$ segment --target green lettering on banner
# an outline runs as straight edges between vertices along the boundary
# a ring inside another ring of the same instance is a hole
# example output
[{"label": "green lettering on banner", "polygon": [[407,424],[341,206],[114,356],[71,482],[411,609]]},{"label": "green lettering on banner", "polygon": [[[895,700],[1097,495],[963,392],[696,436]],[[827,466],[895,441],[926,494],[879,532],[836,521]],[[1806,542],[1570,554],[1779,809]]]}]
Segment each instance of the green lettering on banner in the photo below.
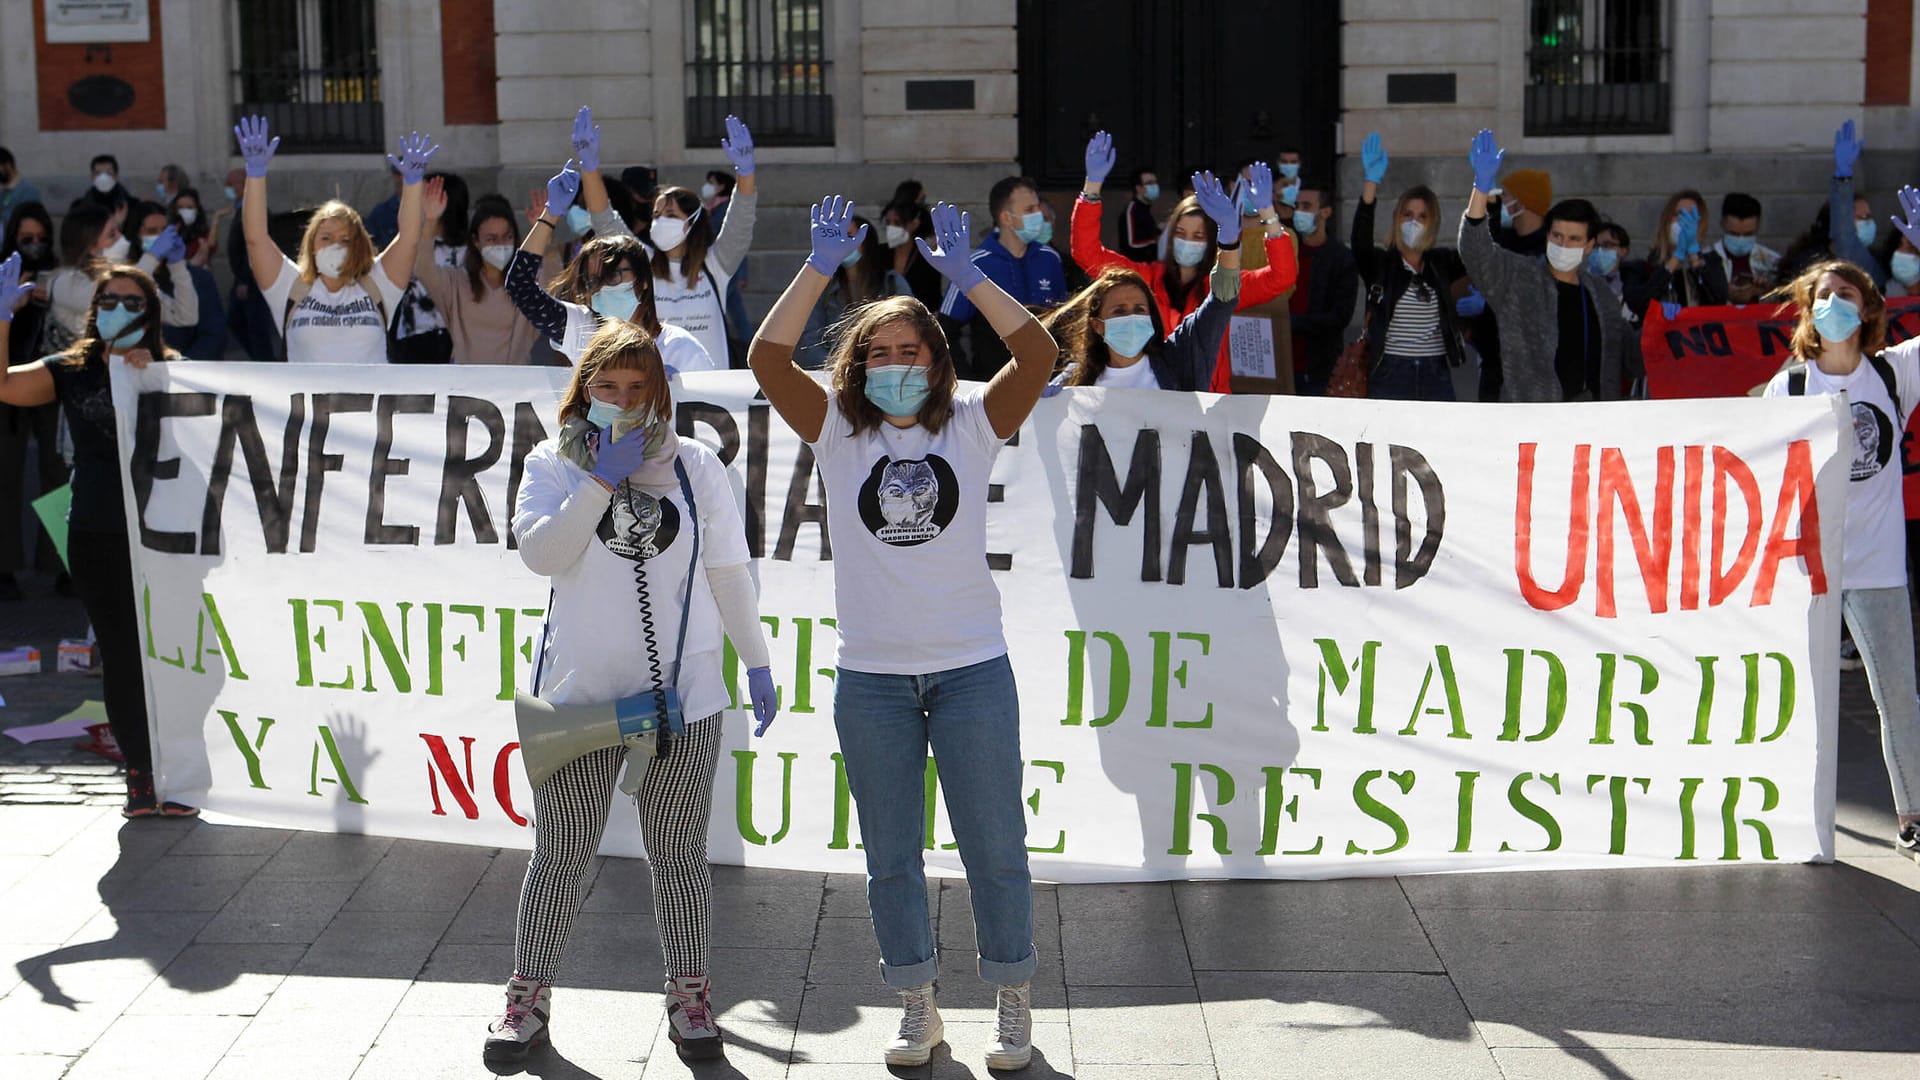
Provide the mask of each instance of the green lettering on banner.
[{"label": "green lettering on banner", "polygon": [[[1427,668],[1406,725],[1398,734],[1405,736],[1417,735],[1416,725],[1422,715],[1446,715],[1452,722],[1448,738],[1472,739],[1466,727],[1457,678],[1452,664],[1450,649],[1445,645],[1434,645],[1435,659]],[[1425,701],[1437,671],[1445,700],[1445,707],[1426,707]]]},{"label": "green lettering on banner", "polygon": [[192,670],[197,674],[204,672],[203,660],[207,651],[204,640],[207,627],[211,623],[217,643],[217,650],[227,662],[229,678],[245,681],[248,677],[241,667],[229,633],[212,594],[208,592],[202,592],[203,613],[197,623],[196,662]]},{"label": "green lettering on banner", "polygon": [[1265,856],[1279,855],[1319,855],[1324,843],[1324,837],[1316,835],[1312,848],[1282,851],[1277,849],[1281,814],[1294,823],[1298,823],[1299,795],[1288,796],[1284,780],[1286,773],[1305,777],[1313,790],[1320,790],[1322,773],[1318,768],[1267,766],[1263,768],[1265,784],[1262,842],[1257,854]]},{"label": "green lettering on banner", "polygon": [[293,610],[293,628],[296,652],[297,673],[296,686],[341,689],[354,689],[355,679],[353,668],[348,664],[344,678],[334,682],[317,682],[314,670],[314,648],[324,652],[326,645],[326,629],[312,630],[309,624],[309,608],[320,608],[332,610],[337,620],[344,620],[344,602],[337,600],[309,600],[291,597],[288,601]]},{"label": "green lettering on banner", "polygon": [[147,640],[147,657],[177,668],[185,669],[186,665],[183,648],[176,648],[175,653],[172,657],[157,655],[152,622],[152,588],[143,584],[142,593],[142,602],[143,618]]},{"label": "green lettering on banner", "polygon": [[863,849],[864,845],[850,843],[850,829],[852,800],[843,755],[837,751],[831,755],[835,770],[833,796],[833,823],[828,848],[834,850]]},{"label": "green lettering on banner", "polygon": [[[1760,654],[1750,653],[1742,656],[1746,677],[1746,691],[1744,697],[1742,731],[1737,743],[1749,744],[1756,741],[1760,685]],[[1775,661],[1780,667],[1781,681],[1776,727],[1772,733],[1757,740],[1770,743],[1784,735],[1792,716],[1796,696],[1795,673],[1792,663],[1785,654],[1770,651],[1766,657]]]},{"label": "green lettering on banner", "polygon": [[1708,733],[1715,688],[1715,666],[1719,658],[1715,656],[1702,656],[1696,658],[1701,668],[1701,684],[1696,711],[1696,721],[1693,735],[1689,740],[1689,745],[1708,745],[1710,741]]},{"label": "green lettering on banner", "polygon": [[[1202,657],[1208,656],[1210,651],[1210,635],[1202,633],[1153,631],[1149,635],[1154,643],[1154,690],[1147,727],[1166,727],[1168,722],[1170,679],[1183,689],[1187,689],[1189,662],[1183,659],[1176,668],[1171,665],[1171,645],[1174,640],[1197,643]],[[1213,703],[1208,702],[1204,716],[1197,720],[1172,722],[1174,728],[1210,728],[1214,710]]]},{"label": "green lettering on banner", "polygon": [[[1109,725],[1123,713],[1130,691],[1130,670],[1126,648],[1118,636],[1105,630],[1091,633],[1093,639],[1108,644],[1110,651],[1108,708],[1105,713],[1087,722],[1087,726],[1096,727]],[[1089,632],[1082,630],[1066,630],[1069,647],[1067,682],[1067,711],[1062,726],[1080,725],[1083,718]]]},{"label": "green lettering on banner", "polygon": [[[1530,850],[1537,852],[1557,851],[1562,841],[1562,832],[1557,822],[1545,808],[1526,797],[1523,788],[1528,781],[1537,779],[1544,783],[1557,795],[1562,794],[1558,774],[1524,772],[1518,775],[1510,782],[1508,793],[1510,805],[1523,816],[1543,828],[1548,839],[1544,847]],[[1507,852],[1519,850],[1502,841],[1500,851]]]},{"label": "green lettering on banner", "polygon": [[[523,638],[518,637],[516,610],[509,608],[495,608],[498,619],[500,650],[500,688],[497,699],[503,701],[512,701],[516,692],[519,666],[514,659],[516,652],[525,662],[531,674],[534,663],[535,636],[530,634]],[[533,617],[543,627],[548,612],[544,609],[523,608],[517,610],[517,615]]]},{"label": "green lettering on banner", "polygon": [[[1762,861],[1775,861],[1774,846],[1769,828],[1758,818],[1737,819],[1737,809],[1742,788],[1742,778],[1730,777],[1725,780],[1728,789],[1722,805],[1722,817],[1724,836],[1723,861],[1739,860],[1739,826],[1743,824],[1755,829]],[[1770,812],[1777,808],[1779,800],[1779,789],[1771,780],[1753,776],[1745,781],[1761,788],[1761,812]]]},{"label": "green lettering on banner", "polygon": [[[445,691],[445,669],[444,654],[449,648],[446,644],[446,621],[449,614],[465,616],[473,620],[476,633],[485,633],[486,608],[482,605],[429,603],[425,605],[428,675],[424,692],[429,696],[443,696]],[[502,643],[510,641],[513,609],[499,609],[501,616]],[[450,650],[464,661],[471,659],[468,655],[468,638],[462,633],[450,646]],[[502,648],[504,674],[511,683],[512,674],[510,649]]]},{"label": "green lettering on banner", "polygon": [[400,619],[400,637],[397,645],[385,614],[376,602],[360,601],[355,604],[361,614],[364,625],[362,632],[364,683],[361,689],[365,692],[375,692],[373,652],[377,648],[396,693],[409,693],[413,683],[407,664],[410,659],[410,640],[408,636],[408,620],[412,602],[399,602],[398,607]]},{"label": "green lettering on banner", "polygon": [[262,790],[271,790],[264,778],[261,767],[260,752],[269,731],[276,721],[270,717],[260,717],[257,736],[251,744],[240,728],[237,714],[227,710],[218,710],[244,760],[249,776],[249,786]]},{"label": "green lettering on banner", "polygon": [[1372,734],[1375,730],[1372,725],[1376,662],[1376,654],[1382,642],[1364,641],[1359,657],[1350,668],[1346,663],[1337,642],[1330,638],[1319,638],[1314,640],[1322,652],[1318,676],[1318,692],[1315,731],[1329,731],[1326,719],[1327,687],[1331,679],[1336,696],[1344,697],[1356,673],[1359,682],[1357,722],[1353,732],[1357,734]]},{"label": "green lettering on banner", "polygon": [[1230,855],[1227,826],[1217,814],[1194,812],[1194,789],[1197,783],[1195,770],[1213,776],[1216,784],[1216,797],[1211,804],[1216,809],[1230,803],[1234,796],[1234,783],[1227,771],[1214,764],[1174,762],[1172,766],[1175,773],[1174,816],[1172,827],[1172,842],[1166,853],[1170,855],[1192,855],[1190,818],[1206,822],[1211,828],[1212,846],[1215,854]]},{"label": "green lettering on banner", "polygon": [[[837,620],[833,617],[797,618],[793,620],[795,627],[795,677],[792,712],[808,714],[817,711],[813,703],[812,677],[816,672],[813,668],[813,651],[814,629],[816,622],[822,627],[837,628]],[[817,673],[831,680],[836,677],[836,669],[831,666],[817,668]]]},{"label": "green lettering on banner", "polygon": [[1587,779],[1587,792],[1591,794],[1596,784],[1602,780],[1607,780],[1610,811],[1610,839],[1609,854],[1622,856],[1625,852],[1628,812],[1626,800],[1626,785],[1631,782],[1638,785],[1643,795],[1650,791],[1651,778],[1637,777],[1607,776],[1600,774],[1590,774]]},{"label": "green lettering on banner", "polygon": [[1680,853],[1676,858],[1680,861],[1696,860],[1696,823],[1694,817],[1694,798],[1705,778],[1687,777],[1681,779],[1681,791],[1679,797],[1679,804],[1681,831]]},{"label": "green lettering on banner", "polygon": [[924,849],[929,850],[956,850],[958,846],[957,842],[942,846],[938,844],[935,829],[939,794],[937,762],[930,756],[926,759],[923,772],[924,810]]},{"label": "green lettering on banner", "polygon": [[[1542,728],[1537,734],[1526,736],[1524,741],[1534,742],[1544,741],[1556,733],[1564,719],[1567,702],[1567,678],[1565,664],[1553,652],[1535,649],[1530,654],[1545,661],[1548,667],[1546,711]],[[1506,713],[1499,741],[1516,741],[1521,739],[1520,731],[1525,659],[1528,650],[1510,648],[1502,651],[1507,658]]]},{"label": "green lettering on banner", "polygon": [[[1631,661],[1639,667],[1641,677],[1639,694],[1650,694],[1658,686],[1659,674],[1655,666],[1643,658],[1628,654],[1599,653],[1600,677],[1593,744],[1612,745],[1612,722],[1615,705],[1614,695],[1618,662],[1622,659]],[[1634,741],[1640,745],[1651,745],[1649,726],[1649,715],[1644,705],[1636,702],[1620,702],[1617,706],[1634,718]]]},{"label": "green lettering on banner", "polygon": [[756,751],[736,749],[733,753],[736,764],[736,820],[741,836],[747,842],[761,847],[779,843],[789,832],[791,825],[791,805],[793,765],[799,754],[792,752],[780,752],[778,756],[782,763],[781,804],[780,825],[770,838],[759,832],[755,826],[753,814],[754,796],[754,763],[758,755]]},{"label": "green lettering on banner", "polygon": [[1459,771],[1455,774],[1459,781],[1457,801],[1456,845],[1451,849],[1454,853],[1465,853],[1470,852],[1473,828],[1474,794],[1479,772],[1475,771]]},{"label": "green lettering on banner", "polygon": [[[321,795],[318,785],[322,782],[337,783],[350,802],[365,805],[369,801],[360,795],[343,760],[331,729],[328,725],[319,725],[318,729],[319,739],[313,747],[309,794],[316,797]],[[335,774],[330,777],[320,776],[320,758],[323,747]]]},{"label": "green lettering on banner", "polygon": [[1398,787],[1403,795],[1410,794],[1415,782],[1415,775],[1411,770],[1386,773],[1378,768],[1361,773],[1353,785],[1353,796],[1356,806],[1368,817],[1387,825],[1393,832],[1393,842],[1388,846],[1370,851],[1351,840],[1346,843],[1346,855],[1387,854],[1407,846],[1410,836],[1405,819],[1392,809],[1374,798],[1368,790],[1368,785],[1384,775]]},{"label": "green lettering on banner", "polygon": [[[1056,786],[1064,782],[1065,763],[1059,761],[1035,760],[1028,763],[1033,767],[1046,769],[1053,774]],[[1055,844],[1044,847],[1036,847],[1030,844],[1026,847],[1030,853],[1064,854],[1066,850],[1066,838],[1064,828],[1058,832]],[[1041,790],[1036,786],[1024,801],[1036,816],[1040,811]]]}]

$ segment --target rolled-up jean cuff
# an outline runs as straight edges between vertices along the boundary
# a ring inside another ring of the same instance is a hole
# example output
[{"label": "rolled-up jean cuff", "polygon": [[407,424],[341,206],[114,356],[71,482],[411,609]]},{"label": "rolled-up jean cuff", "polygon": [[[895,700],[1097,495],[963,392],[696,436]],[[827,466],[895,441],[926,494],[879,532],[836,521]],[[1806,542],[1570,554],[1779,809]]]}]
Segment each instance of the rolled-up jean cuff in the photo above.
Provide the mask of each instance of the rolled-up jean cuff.
[{"label": "rolled-up jean cuff", "polygon": [[1029,982],[1037,969],[1037,952],[1031,945],[1024,959],[1012,962],[999,962],[980,957],[978,961],[978,974],[983,981],[995,985],[1006,986]]},{"label": "rolled-up jean cuff", "polygon": [[882,979],[889,986],[898,989],[909,989],[928,985],[934,982],[937,974],[937,958],[930,958],[921,962],[904,966],[890,966],[883,960],[879,964]]}]

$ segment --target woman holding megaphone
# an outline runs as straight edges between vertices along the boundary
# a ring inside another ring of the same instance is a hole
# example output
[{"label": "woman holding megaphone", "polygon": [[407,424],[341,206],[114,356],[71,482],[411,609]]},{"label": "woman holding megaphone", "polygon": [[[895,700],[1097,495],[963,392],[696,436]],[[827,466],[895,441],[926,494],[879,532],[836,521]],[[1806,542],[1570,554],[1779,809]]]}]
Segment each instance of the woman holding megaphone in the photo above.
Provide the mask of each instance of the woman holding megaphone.
[{"label": "woman holding megaphone", "polygon": [[660,712],[656,754],[628,756],[625,742],[594,750],[559,768],[535,790],[535,846],[518,907],[515,967],[503,1016],[491,1025],[484,1056],[491,1061],[517,1061],[547,1039],[551,988],[579,902],[581,876],[598,848],[617,774],[625,758],[650,865],[655,912],[665,964],[669,1032],[684,1059],[707,1059],[720,1054],[720,1036],[708,998],[708,937],[711,903],[706,837],[727,689],[722,673],[723,631],[748,666],[749,697],[762,735],[778,710],[741,520],[725,468],[711,449],[675,434],[668,378],[654,338],[633,322],[609,320],[583,350],[560,408],[560,432],[528,453],[512,526],[523,562],[552,582],[553,593],[532,691],[554,706],[637,703]]}]

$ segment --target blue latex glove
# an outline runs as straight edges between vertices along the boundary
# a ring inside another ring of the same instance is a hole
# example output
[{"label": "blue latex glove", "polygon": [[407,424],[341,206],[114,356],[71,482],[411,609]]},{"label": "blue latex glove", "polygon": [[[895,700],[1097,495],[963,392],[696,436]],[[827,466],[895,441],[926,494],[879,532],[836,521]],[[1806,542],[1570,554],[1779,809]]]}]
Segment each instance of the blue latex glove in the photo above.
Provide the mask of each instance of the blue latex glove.
[{"label": "blue latex glove", "polygon": [[1462,318],[1475,318],[1485,312],[1487,304],[1484,295],[1475,287],[1470,287],[1469,292],[1456,301],[1456,315]]},{"label": "blue latex glove", "polygon": [[387,159],[401,175],[405,185],[418,184],[424,177],[431,159],[441,148],[436,143],[429,148],[430,138],[417,132],[412,132],[400,141],[401,152],[399,156],[388,155]]},{"label": "blue latex glove", "polygon": [[1361,149],[1364,177],[1365,181],[1377,184],[1384,180],[1389,162],[1389,156],[1385,150],[1380,134],[1374,131],[1364,139]]},{"label": "blue latex glove", "polygon": [[582,105],[576,116],[571,135],[572,146],[582,172],[598,172],[600,168],[600,128],[593,123],[590,107]]},{"label": "blue latex glove", "polygon": [[1192,173],[1191,181],[1195,192],[1195,197],[1203,211],[1217,226],[1219,243],[1229,245],[1238,242],[1241,231],[1241,215],[1233,197],[1228,195],[1210,171]]},{"label": "blue latex glove", "polygon": [[1897,194],[1898,203],[1905,216],[1905,221],[1898,217],[1890,218],[1891,222],[1910,243],[1920,246],[1920,191],[1910,185],[1901,188]]},{"label": "blue latex glove", "polygon": [[1271,167],[1265,162],[1256,161],[1248,166],[1246,184],[1248,200],[1261,212],[1273,207],[1274,181]]},{"label": "blue latex glove", "polygon": [[269,138],[268,124],[264,117],[255,116],[242,119],[234,130],[245,165],[246,175],[250,177],[263,177],[267,174],[269,163],[277,150],[280,140],[277,136]]},{"label": "blue latex glove", "polygon": [[1677,319],[1683,309],[1681,304],[1677,302],[1667,301],[1662,301],[1661,306],[1664,317],[1669,321]]},{"label": "blue latex glove", "polygon": [[577,197],[581,183],[581,174],[575,167],[574,161],[570,158],[559,172],[547,182],[547,215],[557,218],[565,216]]},{"label": "blue latex glove", "polygon": [[986,276],[973,261],[970,237],[970,215],[942,201],[931,210],[930,217],[937,247],[930,247],[925,237],[916,237],[915,242],[922,256],[964,295],[973,287],[986,280]]},{"label": "blue latex glove", "polygon": [[1065,388],[1063,384],[1055,382],[1049,382],[1043,389],[1041,393],[1042,398],[1049,398],[1057,395]]},{"label": "blue latex glove", "polygon": [[611,428],[603,429],[599,432],[598,449],[592,475],[611,486],[616,486],[639,468],[644,461],[646,434],[644,427],[636,427],[623,438],[616,440],[612,437]]},{"label": "blue latex glove", "polygon": [[152,246],[146,250],[162,263],[172,264],[183,261],[186,256],[186,243],[181,239],[177,227],[168,224],[154,239]]},{"label": "blue latex glove", "polygon": [[1849,179],[1853,176],[1854,168],[1862,151],[1862,142],[1857,134],[1854,121],[1850,119],[1843,123],[1836,133],[1834,143],[1835,178]]},{"label": "blue latex glove", "polygon": [[1699,211],[1691,207],[1684,209],[1675,217],[1680,233],[1675,252],[1678,257],[1685,258],[1700,254],[1698,234],[1700,219]]},{"label": "blue latex glove", "polygon": [[854,208],[852,200],[834,194],[810,209],[811,252],[806,265],[831,278],[842,264],[842,260],[858,250],[868,234],[868,226],[862,225],[854,232],[851,225]]},{"label": "blue latex glove", "polygon": [[17,251],[0,264],[0,323],[9,323],[13,320],[16,307],[24,297],[33,291],[33,285],[20,283],[22,257]]},{"label": "blue latex glove", "polygon": [[735,116],[730,115],[725,118],[727,135],[722,141],[722,148],[727,155],[738,177],[753,176],[755,169],[754,147],[750,132],[746,125]]},{"label": "blue latex glove", "polygon": [[779,708],[779,695],[774,683],[769,667],[762,666],[748,669],[748,694],[757,725],[753,733],[756,737],[763,736],[777,715]]},{"label": "blue latex glove", "polygon": [[1499,146],[1491,129],[1483,129],[1473,138],[1468,157],[1475,176],[1474,185],[1476,190],[1484,194],[1490,194],[1498,185],[1498,178],[1503,165],[1505,153]]},{"label": "blue latex glove", "polygon": [[1114,167],[1116,160],[1116,154],[1113,148],[1111,135],[1104,131],[1099,131],[1088,142],[1085,153],[1085,179],[1088,184],[1101,185]]},{"label": "blue latex glove", "polygon": [[663,370],[669,382],[680,377],[681,372],[678,368],[670,364],[663,364]]}]

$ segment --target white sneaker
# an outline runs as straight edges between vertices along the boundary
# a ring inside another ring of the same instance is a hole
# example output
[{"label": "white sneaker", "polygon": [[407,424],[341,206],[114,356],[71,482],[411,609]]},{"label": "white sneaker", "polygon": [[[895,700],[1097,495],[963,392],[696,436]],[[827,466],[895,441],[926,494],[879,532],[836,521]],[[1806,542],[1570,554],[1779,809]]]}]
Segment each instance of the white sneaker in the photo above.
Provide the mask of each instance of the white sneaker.
[{"label": "white sneaker", "polygon": [[1014,985],[1001,986],[997,993],[995,1034],[987,1047],[986,1064],[989,1069],[1014,1070],[1026,1068],[1032,1056],[1031,1031],[1031,1001],[1030,982]]},{"label": "white sneaker", "polygon": [[898,1034],[887,1045],[884,1052],[884,1060],[887,1065],[916,1066],[928,1063],[933,1048],[944,1040],[944,1025],[935,1003],[934,986],[930,984],[899,991],[903,1000],[904,1010]]},{"label": "white sneaker", "polygon": [[489,1025],[489,1035],[484,1044],[483,1057],[487,1062],[521,1062],[533,1047],[549,1041],[548,1019],[550,1010],[551,986],[523,978],[516,974],[506,987],[507,1003],[502,1017]]}]

